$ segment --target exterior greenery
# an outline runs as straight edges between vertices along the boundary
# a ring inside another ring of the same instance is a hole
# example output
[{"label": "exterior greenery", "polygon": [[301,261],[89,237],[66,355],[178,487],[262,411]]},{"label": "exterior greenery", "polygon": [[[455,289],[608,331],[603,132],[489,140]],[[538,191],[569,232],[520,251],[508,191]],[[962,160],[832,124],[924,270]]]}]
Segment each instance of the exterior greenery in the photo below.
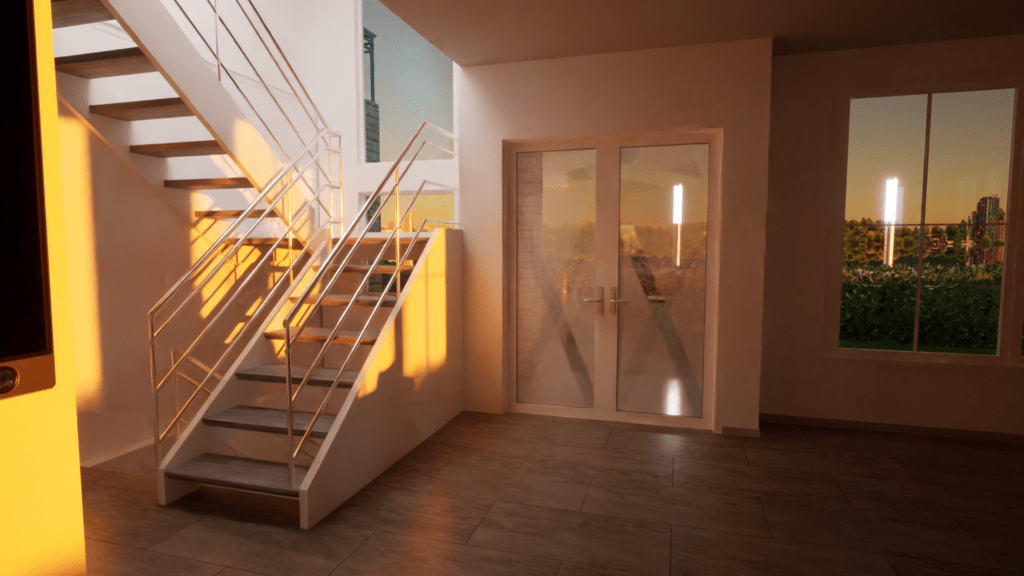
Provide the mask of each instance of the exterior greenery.
[{"label": "exterior greenery", "polygon": [[[922,276],[920,332],[918,349],[922,351],[996,354],[1002,274],[1002,265],[968,266],[957,263],[938,263],[939,258],[926,258]],[[840,340],[843,347],[900,350],[911,350],[913,344],[917,281],[916,264],[898,262],[892,267],[848,261],[843,270]]]}]

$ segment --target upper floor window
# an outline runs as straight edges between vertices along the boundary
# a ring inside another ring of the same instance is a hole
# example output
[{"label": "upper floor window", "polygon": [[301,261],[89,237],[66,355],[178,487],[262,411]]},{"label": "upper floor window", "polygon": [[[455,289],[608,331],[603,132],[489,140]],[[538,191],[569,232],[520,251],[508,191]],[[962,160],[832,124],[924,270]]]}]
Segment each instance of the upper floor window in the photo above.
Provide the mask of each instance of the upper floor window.
[{"label": "upper floor window", "polygon": [[850,348],[975,354],[997,354],[1005,245],[1008,237],[1007,222],[1012,135],[1016,90],[1005,89],[853,99],[850,108],[839,347]]}]

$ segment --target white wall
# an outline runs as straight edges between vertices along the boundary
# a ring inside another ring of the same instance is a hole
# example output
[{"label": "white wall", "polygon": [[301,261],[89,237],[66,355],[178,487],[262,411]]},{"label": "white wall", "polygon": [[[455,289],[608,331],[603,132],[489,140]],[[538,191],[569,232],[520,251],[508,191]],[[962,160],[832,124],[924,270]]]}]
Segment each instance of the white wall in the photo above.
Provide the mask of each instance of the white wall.
[{"label": "white wall", "polygon": [[713,378],[717,396],[713,419],[714,428],[758,429],[762,312],[771,74],[771,39],[758,40],[472,67],[456,70],[456,96],[460,143],[460,186],[466,190],[460,201],[460,215],[465,233],[465,368],[467,409],[501,413],[505,408],[503,330],[512,312],[504,309],[505,267],[503,260],[502,142],[506,140],[707,129],[722,129],[723,151],[720,293],[709,313],[717,314],[719,333],[708,333],[708,378]]}]

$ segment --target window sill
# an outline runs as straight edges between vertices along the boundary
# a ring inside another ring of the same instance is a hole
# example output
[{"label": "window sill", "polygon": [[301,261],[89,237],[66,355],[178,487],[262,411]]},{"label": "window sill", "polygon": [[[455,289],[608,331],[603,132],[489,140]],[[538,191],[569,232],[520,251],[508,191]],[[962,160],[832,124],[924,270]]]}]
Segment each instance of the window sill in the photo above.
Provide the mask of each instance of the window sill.
[{"label": "window sill", "polygon": [[834,359],[859,360],[868,360],[903,363],[926,364],[941,364],[967,366],[1024,367],[1024,357],[1008,357],[996,355],[957,354],[951,353],[899,351],[844,348],[831,348],[823,351],[820,357]]}]

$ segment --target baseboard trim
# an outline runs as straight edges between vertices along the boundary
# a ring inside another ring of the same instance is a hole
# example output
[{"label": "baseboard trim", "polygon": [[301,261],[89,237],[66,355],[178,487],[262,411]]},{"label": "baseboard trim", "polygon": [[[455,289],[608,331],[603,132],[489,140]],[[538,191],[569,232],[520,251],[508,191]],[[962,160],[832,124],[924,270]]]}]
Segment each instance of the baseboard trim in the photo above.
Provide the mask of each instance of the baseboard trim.
[{"label": "baseboard trim", "polygon": [[760,414],[760,422],[765,423],[783,424],[857,430],[865,431],[971,440],[994,441],[1024,444],[1024,435],[978,431],[913,426],[817,418],[767,414]]},{"label": "baseboard trim", "polygon": [[732,436],[752,438],[759,438],[761,433],[759,429],[751,429],[732,427],[727,427],[723,426],[721,430],[721,434],[727,436]]}]

